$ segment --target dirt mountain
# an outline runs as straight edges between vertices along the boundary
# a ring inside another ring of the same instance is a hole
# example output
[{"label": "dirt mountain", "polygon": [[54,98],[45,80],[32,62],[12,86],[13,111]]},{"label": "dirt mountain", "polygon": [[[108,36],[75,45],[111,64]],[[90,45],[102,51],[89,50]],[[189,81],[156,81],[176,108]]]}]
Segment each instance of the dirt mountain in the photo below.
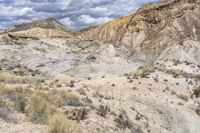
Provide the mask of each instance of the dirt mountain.
[{"label": "dirt mountain", "polygon": [[160,3],[145,6],[140,9],[135,13],[112,21],[104,25],[81,32],[81,36],[97,39],[110,42],[114,44],[118,47],[123,47],[129,50],[131,56],[136,57],[149,62],[154,61],[158,59],[174,59],[191,61],[193,62],[200,61],[200,11],[200,0],[168,0]]},{"label": "dirt mountain", "polygon": [[49,18],[47,19],[46,19],[35,21],[29,23],[25,23],[18,25],[16,25],[6,30],[6,32],[13,32],[22,31],[34,28],[40,28],[49,29],[53,29],[65,31],[69,31],[69,29],[67,28],[55,19],[53,18]]},{"label": "dirt mountain", "polygon": [[64,37],[72,37],[72,32],[70,30],[55,19],[53,18],[49,18],[47,19],[35,21],[29,23],[19,24],[21,25],[16,25],[4,31],[4,33],[8,33],[9,36],[15,38],[47,38],[52,37],[54,38],[59,37],[63,38]]}]

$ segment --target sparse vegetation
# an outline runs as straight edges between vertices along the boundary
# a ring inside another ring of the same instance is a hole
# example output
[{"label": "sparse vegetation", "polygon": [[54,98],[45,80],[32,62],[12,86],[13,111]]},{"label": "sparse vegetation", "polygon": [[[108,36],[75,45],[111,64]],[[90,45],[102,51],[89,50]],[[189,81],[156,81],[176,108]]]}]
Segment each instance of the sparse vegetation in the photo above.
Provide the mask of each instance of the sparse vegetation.
[{"label": "sparse vegetation", "polygon": [[152,65],[148,65],[140,67],[139,67],[137,71],[134,73],[133,78],[136,79],[137,79],[138,75],[140,78],[148,78],[148,76],[152,73],[156,71],[154,70],[158,69]]},{"label": "sparse vegetation", "polygon": [[88,109],[87,109],[83,107],[79,108],[71,108],[65,111],[66,116],[67,114],[68,119],[75,120],[79,121],[85,119],[86,116],[88,112]]},{"label": "sparse vegetation", "polygon": [[178,97],[179,98],[187,102],[189,98],[188,96],[181,94],[182,95],[177,95]]},{"label": "sparse vegetation", "polygon": [[193,95],[197,96],[195,97],[200,97],[200,86],[194,89],[193,90]]},{"label": "sparse vegetation", "polygon": [[5,120],[9,120],[9,116],[11,112],[11,108],[8,102],[2,98],[0,96],[0,118],[1,118]]},{"label": "sparse vegetation", "polygon": [[27,104],[26,98],[22,95],[18,95],[17,99],[16,97],[15,105],[18,111],[23,112],[21,113],[25,113],[25,109]]},{"label": "sparse vegetation", "polygon": [[132,126],[133,126],[131,121],[129,119],[125,111],[123,110],[121,111],[120,112],[114,120],[117,124],[117,127],[124,129],[127,128],[132,128]]},{"label": "sparse vegetation", "polygon": [[64,114],[60,113],[57,113],[53,115],[48,121],[48,128],[47,132],[50,133],[79,133],[80,131],[78,125],[74,122],[68,119]]},{"label": "sparse vegetation", "polygon": [[200,104],[195,110],[196,114],[200,116]]},{"label": "sparse vegetation", "polygon": [[110,107],[107,105],[102,105],[102,104],[98,107],[97,111],[97,115],[98,114],[104,117],[106,116],[106,114],[110,112]]},{"label": "sparse vegetation", "polygon": [[181,76],[183,71],[182,70],[172,69],[167,69],[166,72],[168,74],[173,75],[174,78],[176,78],[180,76]]},{"label": "sparse vegetation", "polygon": [[56,111],[55,107],[51,105],[40,96],[39,96],[34,93],[30,98],[30,104],[27,112],[27,116],[29,117],[32,122],[37,123],[46,123],[47,119],[53,115]]},{"label": "sparse vegetation", "polygon": [[31,83],[31,81],[28,77],[16,76],[12,75],[8,73],[0,73],[0,82],[12,84],[20,83],[19,84],[27,83]]},{"label": "sparse vegetation", "polygon": [[78,95],[79,94],[77,94],[73,92],[69,92],[63,91],[51,90],[53,91],[49,91],[49,92],[46,96],[45,94],[45,98],[49,103],[53,104],[58,107],[69,106],[80,106],[83,104],[80,101],[80,99]]},{"label": "sparse vegetation", "polygon": [[27,102],[26,97],[30,95],[30,92],[29,91],[22,88],[23,87],[18,87],[11,89],[13,88],[0,87],[0,95],[4,97],[6,99],[10,100],[14,104],[16,109],[21,112],[24,113],[25,113],[25,109]]}]

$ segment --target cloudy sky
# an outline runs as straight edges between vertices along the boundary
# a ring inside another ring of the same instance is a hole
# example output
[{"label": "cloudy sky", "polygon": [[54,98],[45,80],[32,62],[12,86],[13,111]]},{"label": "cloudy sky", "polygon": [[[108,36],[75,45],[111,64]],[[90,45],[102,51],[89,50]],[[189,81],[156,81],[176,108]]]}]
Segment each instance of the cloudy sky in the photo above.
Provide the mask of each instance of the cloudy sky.
[{"label": "cloudy sky", "polygon": [[83,28],[89,26],[102,24],[107,22],[115,18],[122,16],[127,15],[136,11],[140,6],[148,4],[153,2],[157,2],[160,0],[0,0],[0,29],[4,29],[14,24],[17,24],[29,22],[33,20],[43,19],[45,18],[54,17],[67,26],[71,28]]}]

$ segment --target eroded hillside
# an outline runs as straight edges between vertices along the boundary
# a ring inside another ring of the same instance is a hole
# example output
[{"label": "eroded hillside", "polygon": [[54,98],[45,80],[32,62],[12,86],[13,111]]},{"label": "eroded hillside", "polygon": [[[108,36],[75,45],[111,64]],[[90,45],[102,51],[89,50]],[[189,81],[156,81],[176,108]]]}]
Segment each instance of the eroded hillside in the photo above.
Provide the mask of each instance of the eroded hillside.
[{"label": "eroded hillside", "polygon": [[171,0],[156,4],[146,6],[141,8],[134,14],[114,20],[102,26],[88,30],[81,35],[84,36],[114,43],[115,46],[122,47],[129,49],[130,53],[139,58],[148,61],[153,61],[157,59],[174,59],[191,61],[195,62],[200,60],[199,53],[200,53],[199,49],[200,27],[199,28],[200,23],[199,19],[200,9],[200,0]]}]

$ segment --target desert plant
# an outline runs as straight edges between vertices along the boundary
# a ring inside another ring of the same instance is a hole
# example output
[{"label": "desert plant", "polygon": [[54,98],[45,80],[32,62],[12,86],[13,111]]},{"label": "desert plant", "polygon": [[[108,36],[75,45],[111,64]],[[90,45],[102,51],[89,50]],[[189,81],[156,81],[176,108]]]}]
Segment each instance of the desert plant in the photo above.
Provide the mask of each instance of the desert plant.
[{"label": "desert plant", "polygon": [[196,114],[200,116],[200,104],[195,110]]},{"label": "desert plant", "polygon": [[25,113],[26,104],[27,104],[26,98],[22,95],[18,95],[15,102],[15,107],[16,105],[17,110],[23,113]]},{"label": "desert plant", "polygon": [[167,69],[165,72],[168,74],[173,75],[174,78],[176,78],[182,75],[183,75],[183,71],[182,70],[172,69]]},{"label": "desert plant", "polygon": [[195,97],[200,97],[200,86],[196,88],[193,90],[193,95],[197,96]]},{"label": "desert plant", "polygon": [[147,77],[157,69],[151,65],[147,65],[145,66],[139,67],[135,73],[134,72],[133,78],[136,79],[136,77],[140,76],[138,77],[142,78],[149,78]]},{"label": "desert plant", "polygon": [[8,120],[9,115],[11,111],[11,110],[8,105],[6,101],[2,98],[0,96],[0,118],[5,119],[3,120]]},{"label": "desert plant", "polygon": [[117,124],[117,127],[124,129],[127,128],[132,128],[132,123],[129,119],[125,111],[123,110],[121,110],[119,114],[118,114],[114,120]]},{"label": "desert plant", "polygon": [[23,83],[31,83],[32,81],[27,77],[17,76],[7,73],[0,73],[0,82],[8,83],[13,84],[18,83],[22,84]]},{"label": "desert plant", "polygon": [[71,83],[68,84],[69,87],[73,88],[74,87],[76,82],[73,80],[69,82]]},{"label": "desert plant", "polygon": [[30,103],[29,107],[27,111],[27,115],[30,119],[32,122],[37,123],[45,123],[48,117],[52,116],[56,111],[56,109],[46,101],[40,96],[39,96],[35,94],[33,94],[30,98]]},{"label": "desert plant", "polygon": [[53,90],[49,92],[45,99],[50,103],[51,103],[58,107],[67,106],[67,105],[74,106],[80,106],[83,104],[80,101],[79,97],[76,93],[63,91],[62,91]]},{"label": "desert plant", "polygon": [[187,102],[189,98],[188,96],[181,94],[179,95],[177,95],[177,97]]},{"label": "desert plant", "polygon": [[97,110],[97,114],[98,114],[104,117],[106,116],[106,114],[110,112],[110,107],[107,105],[103,105],[101,104]]},{"label": "desert plant", "polygon": [[1,87],[0,92],[1,96],[2,96],[14,103],[17,110],[23,113],[25,113],[26,101],[26,96],[29,96],[30,94],[30,92],[29,91],[24,89],[21,87],[13,88],[9,88]]},{"label": "desert plant", "polygon": [[53,115],[48,121],[48,128],[47,132],[50,133],[78,133],[80,132],[79,129],[78,125],[74,122],[68,119],[64,114],[60,113],[57,113]]},{"label": "desert plant", "polygon": [[67,110],[66,109],[65,113],[69,119],[74,120],[75,120],[79,121],[84,119],[88,112],[88,109],[84,108],[72,108]]}]

